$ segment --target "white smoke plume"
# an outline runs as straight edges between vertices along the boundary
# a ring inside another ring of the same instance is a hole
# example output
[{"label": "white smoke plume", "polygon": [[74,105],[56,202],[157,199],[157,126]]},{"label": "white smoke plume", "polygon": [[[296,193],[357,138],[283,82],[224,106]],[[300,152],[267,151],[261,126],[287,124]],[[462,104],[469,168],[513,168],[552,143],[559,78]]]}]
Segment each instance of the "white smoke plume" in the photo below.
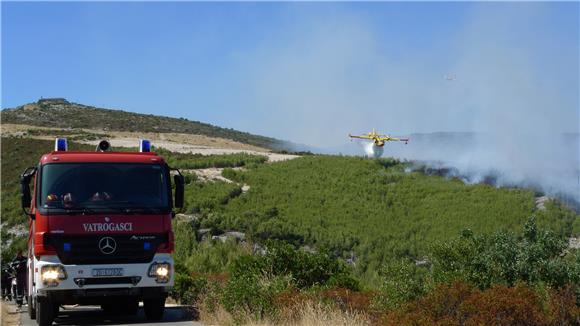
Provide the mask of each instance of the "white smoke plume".
[{"label": "white smoke plume", "polygon": [[[551,195],[564,194],[580,202],[580,171],[578,133],[579,123],[579,58],[578,3],[558,4],[575,13],[575,23],[567,30],[558,30],[553,23],[558,19],[550,3],[475,3],[460,28],[437,40],[420,40],[439,50],[435,54],[408,46],[419,34],[400,31],[399,37],[384,35],[361,13],[335,11],[325,17],[305,11],[289,11],[287,28],[277,32],[260,47],[236,54],[244,80],[242,91],[235,96],[238,104],[248,112],[245,120],[240,120],[236,127],[305,144],[323,144],[321,151],[361,155],[360,147],[349,142],[347,133],[362,134],[372,129],[395,136],[411,136],[410,144],[391,143],[385,144],[385,155],[437,163],[454,168],[470,182],[482,180],[491,173],[500,185],[533,186]],[[389,3],[376,4],[378,10],[392,11]],[[451,72],[453,81],[443,77]],[[445,134],[433,133],[438,131],[453,132]]]}]

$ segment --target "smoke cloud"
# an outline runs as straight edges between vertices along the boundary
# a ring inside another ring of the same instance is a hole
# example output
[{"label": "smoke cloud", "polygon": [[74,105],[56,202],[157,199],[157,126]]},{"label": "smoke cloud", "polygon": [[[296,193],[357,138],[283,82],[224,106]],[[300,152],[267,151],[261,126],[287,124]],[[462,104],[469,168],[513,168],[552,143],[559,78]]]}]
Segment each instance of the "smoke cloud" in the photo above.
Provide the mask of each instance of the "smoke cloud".
[{"label": "smoke cloud", "polygon": [[[553,23],[557,18],[549,4],[529,3],[496,4],[475,4],[467,17],[445,36],[430,41],[429,52],[413,46],[417,33],[409,33],[408,37],[381,33],[364,15],[334,11],[327,20],[321,16],[297,11],[289,15],[289,21],[296,21],[257,48],[236,55],[245,82],[237,101],[248,113],[246,119],[239,122],[241,128],[309,145],[322,152],[362,155],[361,147],[348,141],[347,134],[368,132],[372,128],[398,136],[411,136],[410,144],[390,143],[385,146],[385,155],[428,162],[452,167],[469,182],[478,182],[492,173],[498,185],[532,186],[552,195],[564,194],[580,202],[579,122],[578,4],[568,4],[576,13],[576,25],[565,31],[556,30]],[[389,4],[377,4],[378,8],[389,11]],[[455,76],[452,81],[443,77],[448,74]]]}]

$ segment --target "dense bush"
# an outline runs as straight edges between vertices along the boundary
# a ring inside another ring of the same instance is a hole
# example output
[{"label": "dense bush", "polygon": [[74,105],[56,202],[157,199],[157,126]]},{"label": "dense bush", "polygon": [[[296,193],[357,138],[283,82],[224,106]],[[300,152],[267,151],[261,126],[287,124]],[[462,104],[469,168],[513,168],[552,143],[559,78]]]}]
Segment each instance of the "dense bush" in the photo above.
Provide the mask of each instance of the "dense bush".
[{"label": "dense bush", "polygon": [[208,283],[207,278],[199,276],[195,277],[186,273],[176,273],[175,278],[175,282],[174,286],[171,291],[171,296],[182,304],[189,305],[195,305],[199,299],[200,296],[206,288]]},{"label": "dense bush", "polygon": [[[240,256],[247,255],[251,252],[250,248],[246,245],[242,245],[233,240],[222,242],[220,240],[197,242],[197,230],[194,226],[193,221],[188,221],[174,220],[173,224],[176,247],[175,245],[174,259],[176,263],[176,269],[178,265],[181,273],[190,275],[211,274],[217,274],[227,272],[234,261]],[[211,237],[211,233],[206,236]]]},{"label": "dense bush", "polygon": [[525,224],[521,235],[501,230],[491,234],[476,234],[466,229],[458,238],[434,244],[427,268],[417,266],[412,262],[404,261],[387,265],[382,271],[383,283],[373,301],[373,306],[386,312],[383,322],[389,325],[574,325],[580,324],[580,251],[566,249],[566,243],[552,231],[538,229],[532,216]]},{"label": "dense bush", "polygon": [[189,270],[195,273],[222,273],[226,272],[238,257],[249,254],[250,248],[247,246],[240,245],[233,240],[229,240],[224,243],[218,240],[209,242],[209,241],[200,243],[194,247],[189,257],[185,260],[185,264]]},{"label": "dense bush", "polygon": [[[228,281],[217,291],[219,295],[218,302],[237,320],[249,319],[258,320],[266,318],[275,318],[278,311],[277,298],[283,293],[291,289],[306,289],[316,287],[325,287],[336,286],[358,290],[358,282],[351,276],[347,267],[337,260],[324,253],[308,253],[296,249],[292,245],[280,242],[270,241],[266,245],[265,255],[243,255],[239,257],[231,264]],[[209,302],[215,305],[215,294],[211,294]]]},{"label": "dense bush", "polygon": [[230,273],[232,279],[239,278],[244,278],[247,274],[256,275],[289,276],[292,284],[299,288],[329,285],[345,287],[355,290],[358,289],[358,283],[350,276],[348,267],[340,261],[323,252],[315,253],[309,253],[301,250],[297,250],[292,245],[278,241],[268,241],[266,244],[266,251],[264,255],[251,255],[241,257],[231,266]]},{"label": "dense bush", "polygon": [[180,221],[174,219],[172,224],[174,235],[175,246],[175,250],[173,256],[175,261],[184,264],[187,258],[191,255],[198,244],[196,236],[196,231],[193,225],[192,221]]},{"label": "dense bush", "polygon": [[381,269],[380,274],[383,280],[377,295],[374,300],[373,304],[380,309],[390,309],[398,307],[405,303],[422,296],[429,290],[431,284],[427,270],[421,267],[417,267],[414,262],[407,260],[391,263]]},{"label": "dense bush", "polygon": [[289,277],[284,275],[272,275],[247,273],[243,273],[232,277],[225,286],[222,293],[221,302],[224,308],[238,320],[249,318],[253,320],[261,320],[275,315],[278,308],[275,304],[275,298],[286,289],[287,289],[290,283]]},{"label": "dense bush", "polygon": [[435,281],[442,282],[458,279],[463,279],[473,283],[483,290],[495,284],[504,284],[512,287],[516,282],[525,282],[531,284],[536,284],[540,283],[555,287],[562,287],[569,283],[580,284],[580,263],[578,251],[565,257],[566,241],[549,230],[539,231],[534,218],[530,218],[525,225],[523,235],[519,236],[514,233],[503,231],[492,234],[475,235],[470,231],[464,231],[460,237],[450,241],[442,242],[434,246],[431,258],[433,262]]}]

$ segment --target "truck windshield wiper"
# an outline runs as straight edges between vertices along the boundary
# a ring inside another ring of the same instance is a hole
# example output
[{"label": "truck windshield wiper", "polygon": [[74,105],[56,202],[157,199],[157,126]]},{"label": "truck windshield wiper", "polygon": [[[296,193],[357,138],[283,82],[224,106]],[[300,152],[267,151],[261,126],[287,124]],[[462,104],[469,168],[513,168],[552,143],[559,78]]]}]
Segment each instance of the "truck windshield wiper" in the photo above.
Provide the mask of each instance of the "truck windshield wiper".
[{"label": "truck windshield wiper", "polygon": [[123,208],[123,211],[128,214],[132,214],[145,213],[159,214],[163,212],[163,209],[151,207],[132,207],[128,208]]},{"label": "truck windshield wiper", "polygon": [[[124,206],[117,206],[111,205],[103,206],[104,209],[110,209],[108,210],[118,211],[127,214],[150,213],[155,214],[159,214],[165,211],[163,210],[165,209],[153,207],[149,207],[137,206],[136,203],[125,202],[121,204]],[[136,206],[131,206],[134,205]]]},{"label": "truck windshield wiper", "polygon": [[61,208],[68,214],[72,215],[77,214],[82,214],[84,215],[89,214],[93,214],[97,212],[93,209],[85,207],[73,207],[71,208]]}]

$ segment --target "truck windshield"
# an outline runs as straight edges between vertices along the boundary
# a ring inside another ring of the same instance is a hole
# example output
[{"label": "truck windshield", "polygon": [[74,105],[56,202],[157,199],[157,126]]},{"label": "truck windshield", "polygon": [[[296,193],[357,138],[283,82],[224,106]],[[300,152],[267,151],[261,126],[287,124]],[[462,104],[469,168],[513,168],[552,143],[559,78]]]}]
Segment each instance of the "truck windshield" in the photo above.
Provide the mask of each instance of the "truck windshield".
[{"label": "truck windshield", "polygon": [[165,210],[169,209],[169,186],[164,167],[158,165],[148,164],[114,163],[59,163],[44,165],[41,172],[41,188],[39,201],[41,208],[57,208],[70,210],[83,209],[131,210],[156,208]]}]

